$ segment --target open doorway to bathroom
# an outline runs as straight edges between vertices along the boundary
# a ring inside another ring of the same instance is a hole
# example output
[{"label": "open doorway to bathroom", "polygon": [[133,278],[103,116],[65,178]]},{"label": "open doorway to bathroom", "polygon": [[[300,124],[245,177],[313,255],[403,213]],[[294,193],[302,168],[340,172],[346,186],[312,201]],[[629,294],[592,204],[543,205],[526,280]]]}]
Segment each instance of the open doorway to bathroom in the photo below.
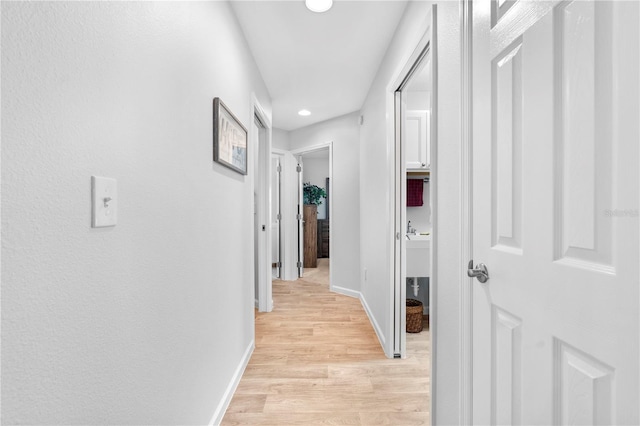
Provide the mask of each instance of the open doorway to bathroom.
[{"label": "open doorway to bathroom", "polygon": [[397,357],[414,359],[420,364],[429,365],[428,371],[433,372],[433,360],[430,355],[434,334],[433,314],[435,307],[433,303],[437,284],[434,273],[432,244],[435,219],[432,213],[436,195],[432,185],[436,179],[434,155],[436,138],[435,120],[437,101],[435,87],[436,68],[434,51],[433,20],[436,11],[432,10],[431,20],[428,28],[412,54],[389,87],[393,97],[394,129],[394,229],[394,296],[393,301],[394,353]]},{"label": "open doorway to bathroom", "polygon": [[[428,49],[426,54],[417,64],[416,68],[401,91],[401,106],[404,110],[401,114],[403,129],[401,137],[406,170],[402,179],[406,182],[406,200],[401,206],[405,213],[406,229],[404,242],[406,247],[405,253],[406,265],[405,289],[407,310],[406,317],[406,333],[419,333],[423,330],[429,331],[429,315],[430,299],[429,295],[431,272],[431,238],[432,234],[430,177],[431,173],[429,148],[430,144],[431,112],[431,84],[432,80],[430,55]],[[406,337],[416,339],[410,334]]]}]

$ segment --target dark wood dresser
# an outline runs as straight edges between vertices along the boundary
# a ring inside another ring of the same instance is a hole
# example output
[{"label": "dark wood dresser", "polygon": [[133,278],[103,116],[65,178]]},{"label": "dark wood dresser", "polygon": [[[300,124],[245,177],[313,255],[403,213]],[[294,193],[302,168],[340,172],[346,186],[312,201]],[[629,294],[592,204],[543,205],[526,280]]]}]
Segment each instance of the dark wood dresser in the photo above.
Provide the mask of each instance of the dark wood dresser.
[{"label": "dark wood dresser", "polygon": [[317,258],[330,258],[329,249],[329,238],[330,232],[329,223],[329,219],[318,219],[317,222]]}]

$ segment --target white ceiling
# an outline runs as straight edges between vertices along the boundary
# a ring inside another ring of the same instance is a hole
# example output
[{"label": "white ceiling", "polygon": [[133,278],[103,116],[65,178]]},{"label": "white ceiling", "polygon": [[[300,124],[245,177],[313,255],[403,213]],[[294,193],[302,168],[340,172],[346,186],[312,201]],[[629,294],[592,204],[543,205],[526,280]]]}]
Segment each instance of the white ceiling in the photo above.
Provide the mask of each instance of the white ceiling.
[{"label": "white ceiling", "polygon": [[[232,5],[271,96],[273,105],[273,127],[288,130],[292,130],[359,110],[363,103],[406,6],[407,1],[348,1],[334,0],[334,5],[327,13],[312,13],[304,6],[304,0],[290,1],[233,1]],[[301,117],[296,113],[302,109],[308,109],[312,114],[307,117]]]}]

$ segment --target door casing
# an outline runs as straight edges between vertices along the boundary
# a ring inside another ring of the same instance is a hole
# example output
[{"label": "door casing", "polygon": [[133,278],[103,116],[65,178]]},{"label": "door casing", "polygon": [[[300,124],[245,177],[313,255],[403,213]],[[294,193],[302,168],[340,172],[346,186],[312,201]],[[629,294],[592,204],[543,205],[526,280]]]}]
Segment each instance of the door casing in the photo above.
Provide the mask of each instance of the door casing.
[{"label": "door casing", "polygon": [[[384,349],[387,357],[406,356],[406,336],[404,332],[406,325],[406,304],[402,303],[406,297],[404,252],[406,247],[402,239],[398,240],[396,236],[405,237],[405,208],[402,204],[406,197],[403,193],[406,189],[406,170],[399,126],[401,116],[398,90],[426,49],[430,49],[433,82],[432,101],[431,144],[430,148],[431,168],[431,202],[437,205],[439,190],[437,177],[438,163],[438,61],[437,38],[437,5],[433,5],[427,18],[427,28],[410,56],[397,70],[387,87],[386,94],[387,116],[392,117],[387,128],[387,137],[389,148],[389,160],[392,165],[388,185],[392,190],[389,217],[393,219],[389,222],[388,237],[390,257],[389,298],[388,312],[389,318],[389,326],[388,335],[395,338],[386,340]],[[432,267],[429,290],[430,309],[431,367],[430,393],[431,397],[430,408],[432,422],[436,422],[437,388],[436,376],[437,360],[435,348],[438,340],[438,307],[436,303],[437,297],[438,269],[436,249],[439,236],[439,223],[437,209],[432,210],[432,238],[431,263]],[[464,238],[458,243],[462,250],[465,246]],[[470,229],[463,227],[463,235],[468,235]],[[465,181],[461,179],[461,186],[467,185]],[[399,344],[400,354],[395,352]]]},{"label": "door casing", "polygon": [[[317,151],[328,149],[329,153],[329,197],[333,197],[333,141],[327,142],[291,151],[295,158]],[[333,222],[334,218],[333,211],[333,203],[330,199],[329,206],[329,235],[330,233],[329,242],[329,254],[334,253],[333,248],[333,240],[332,236],[333,230]],[[329,269],[330,291],[335,291],[333,287],[334,282],[332,262],[331,254],[329,260]],[[297,175],[294,179],[298,179]]]},{"label": "door casing", "polygon": [[271,278],[271,237],[271,204],[270,189],[271,173],[272,127],[270,117],[265,113],[256,96],[252,92],[251,103],[251,114],[252,120],[256,117],[264,127],[261,135],[255,135],[251,139],[259,142],[257,148],[259,167],[253,172],[261,174],[257,188],[253,179],[251,180],[254,187],[252,193],[257,193],[257,214],[259,223],[264,226],[264,230],[259,232],[257,241],[258,247],[257,254],[258,258],[256,263],[258,268],[258,308],[260,312],[270,312],[273,308]]}]

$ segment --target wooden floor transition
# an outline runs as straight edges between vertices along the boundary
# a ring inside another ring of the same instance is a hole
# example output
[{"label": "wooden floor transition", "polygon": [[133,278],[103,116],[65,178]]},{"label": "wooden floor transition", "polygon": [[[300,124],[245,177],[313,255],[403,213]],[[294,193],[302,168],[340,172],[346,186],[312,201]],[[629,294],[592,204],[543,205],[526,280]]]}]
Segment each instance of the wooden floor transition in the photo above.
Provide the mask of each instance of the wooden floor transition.
[{"label": "wooden floor transition", "polygon": [[343,425],[426,425],[430,423],[429,402],[429,361],[430,353],[428,328],[417,334],[407,334],[407,359],[390,359],[386,358],[369,320],[358,299],[329,292],[328,259],[319,259],[319,268],[306,270],[303,279],[293,282],[273,281],[274,310],[270,313],[256,313],[256,348],[223,420],[222,425],[303,425],[320,424]]}]

